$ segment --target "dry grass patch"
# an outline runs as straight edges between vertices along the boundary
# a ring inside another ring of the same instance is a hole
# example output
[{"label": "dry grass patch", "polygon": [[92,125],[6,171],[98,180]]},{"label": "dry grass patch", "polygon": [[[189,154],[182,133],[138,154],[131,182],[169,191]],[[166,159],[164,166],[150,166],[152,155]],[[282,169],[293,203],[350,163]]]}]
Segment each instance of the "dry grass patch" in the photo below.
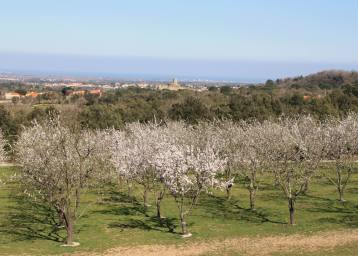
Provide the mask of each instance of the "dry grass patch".
[{"label": "dry grass patch", "polygon": [[[294,235],[259,237],[248,237],[228,239],[224,240],[208,241],[197,243],[193,243],[185,245],[145,245],[130,247],[120,247],[112,249],[100,254],[91,254],[91,256],[99,255],[112,256],[155,256],[159,255],[174,256],[187,256],[204,255],[210,253],[219,253],[221,256],[223,251],[232,251],[246,255],[268,255],[279,252],[288,252],[298,250],[308,252],[312,252],[322,250],[329,250],[336,247],[358,242],[358,230],[344,230],[332,232],[333,231],[319,233],[312,235],[304,235],[300,234]],[[90,255],[87,253],[82,253],[75,256]]]}]

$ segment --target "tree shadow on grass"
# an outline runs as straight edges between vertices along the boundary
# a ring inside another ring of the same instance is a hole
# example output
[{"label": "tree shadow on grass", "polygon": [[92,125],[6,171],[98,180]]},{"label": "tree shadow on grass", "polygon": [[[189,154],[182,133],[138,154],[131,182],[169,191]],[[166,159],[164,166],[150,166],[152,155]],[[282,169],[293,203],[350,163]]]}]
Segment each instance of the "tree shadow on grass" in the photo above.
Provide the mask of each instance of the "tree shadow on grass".
[{"label": "tree shadow on grass", "polygon": [[127,216],[132,215],[144,215],[148,217],[147,212],[145,208],[135,197],[131,197],[129,196],[125,193],[118,191],[110,190],[109,192],[108,190],[109,197],[104,199],[104,200],[103,204],[107,205],[105,209],[94,211],[97,213],[104,214],[119,215],[123,215]]},{"label": "tree shadow on grass", "polygon": [[346,193],[353,194],[358,194],[358,186],[356,187],[350,187],[346,189]]},{"label": "tree shadow on grass", "polygon": [[107,193],[109,197],[105,199],[106,202],[119,203],[136,203],[138,202],[136,198],[134,196],[130,196],[126,193],[113,189],[111,189],[107,191]]},{"label": "tree shadow on grass", "polygon": [[121,221],[113,222],[108,225],[109,228],[117,228],[123,231],[126,229],[138,229],[148,231],[157,231],[169,233],[175,233],[176,223],[176,218],[164,218],[160,219],[155,216],[149,216],[149,212],[145,208],[142,203],[143,202],[138,201],[135,197],[131,197],[127,194],[120,191],[114,190],[108,190],[108,198],[104,199],[105,209],[97,210],[93,212],[96,213],[107,215],[107,214],[117,216],[137,216],[142,219],[132,218]]},{"label": "tree shadow on grass", "polygon": [[266,223],[266,222],[270,223],[281,224],[287,224],[286,222],[276,221],[271,218],[276,217],[276,215],[266,212],[268,211],[263,209],[259,209],[253,210],[244,208],[240,206],[238,201],[232,200],[229,201],[225,198],[213,195],[209,195],[211,196],[206,196],[201,199],[200,202],[201,207],[205,210],[205,215],[209,215],[211,217],[220,217],[225,219],[238,220],[259,224]]},{"label": "tree shadow on grass", "polygon": [[348,201],[344,202],[340,202],[336,199],[331,199],[320,197],[310,195],[306,195],[306,198],[315,199],[310,201],[312,205],[307,211],[314,213],[322,213],[332,215],[332,217],[328,216],[323,217],[317,220],[322,223],[330,223],[337,224],[351,228],[358,228],[358,205]]},{"label": "tree shadow on grass", "polygon": [[40,239],[59,242],[64,240],[64,237],[59,234],[59,230],[56,221],[57,217],[56,212],[49,207],[38,202],[35,202],[25,195],[11,194],[9,199],[12,201],[12,205],[7,208],[8,213],[0,223],[0,234],[2,234],[11,241],[35,240]]},{"label": "tree shadow on grass", "polygon": [[[109,228],[119,228],[122,232],[126,229],[138,229],[146,231],[157,231],[167,233],[171,233],[176,234],[177,232],[175,230],[177,226],[175,223],[177,219],[173,218],[168,218],[160,219],[156,217],[150,217],[144,220],[132,219],[131,219],[121,222],[114,222],[110,224],[109,223]],[[191,223],[187,226],[191,226],[194,224],[192,223]]]}]

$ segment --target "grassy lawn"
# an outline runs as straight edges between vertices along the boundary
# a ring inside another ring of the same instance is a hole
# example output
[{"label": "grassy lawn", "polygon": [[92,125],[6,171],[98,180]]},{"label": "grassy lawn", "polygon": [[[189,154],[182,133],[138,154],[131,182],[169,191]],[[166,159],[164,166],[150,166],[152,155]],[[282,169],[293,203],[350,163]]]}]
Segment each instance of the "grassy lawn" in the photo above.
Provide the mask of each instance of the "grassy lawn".
[{"label": "grassy lawn", "polygon": [[[162,208],[163,214],[168,218],[161,224],[155,217],[154,197],[152,196],[152,206],[146,214],[142,206],[140,190],[136,190],[136,199],[128,198],[125,189],[119,189],[115,186],[107,186],[98,197],[98,191],[91,191],[84,196],[82,206],[85,210],[83,215],[76,225],[75,241],[79,241],[81,245],[75,248],[65,248],[60,246],[65,235],[64,231],[52,232],[53,212],[40,204],[20,195],[16,184],[12,183],[0,186],[0,254],[11,254],[16,255],[24,253],[37,255],[42,254],[58,254],[79,251],[93,251],[100,252],[112,247],[147,244],[180,244],[212,239],[221,239],[245,236],[260,236],[284,234],[305,233],[313,233],[319,231],[352,228],[358,228],[358,178],[356,174],[347,188],[345,197],[348,202],[342,203],[337,201],[338,195],[334,187],[324,179],[315,179],[310,187],[308,194],[298,199],[296,217],[297,226],[287,226],[288,216],[287,203],[280,190],[273,187],[273,182],[267,178],[262,184],[257,196],[257,212],[249,211],[248,192],[241,184],[234,186],[232,200],[226,201],[224,193],[218,192],[210,196],[203,196],[200,200],[198,206],[188,219],[189,229],[194,237],[184,240],[178,235],[179,230],[178,213],[173,199],[169,195],[164,199]],[[358,244],[354,244],[344,248],[336,248],[332,251],[310,253],[310,255],[358,255]],[[16,170],[12,167],[0,167],[0,176],[8,176]]]}]

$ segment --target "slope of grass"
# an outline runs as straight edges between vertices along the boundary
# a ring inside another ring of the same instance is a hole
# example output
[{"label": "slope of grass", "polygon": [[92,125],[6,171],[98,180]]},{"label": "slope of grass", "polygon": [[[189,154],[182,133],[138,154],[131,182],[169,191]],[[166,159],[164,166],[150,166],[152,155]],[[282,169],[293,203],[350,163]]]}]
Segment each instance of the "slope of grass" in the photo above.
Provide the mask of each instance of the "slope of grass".
[{"label": "slope of grass", "polygon": [[[234,186],[232,199],[228,202],[222,192],[217,192],[213,195],[206,195],[201,198],[198,206],[188,219],[189,228],[194,237],[184,240],[179,235],[178,211],[173,199],[168,195],[163,202],[163,213],[167,218],[161,222],[155,218],[154,198],[152,195],[152,205],[146,213],[142,206],[140,188],[136,189],[134,198],[127,197],[125,188],[120,189],[115,186],[107,186],[99,195],[98,191],[90,191],[83,198],[82,205],[84,215],[77,221],[75,239],[81,243],[80,247],[72,248],[65,248],[60,246],[65,236],[64,230],[52,230],[55,216],[51,209],[45,207],[39,202],[34,202],[21,194],[16,183],[10,182],[0,187],[0,254],[58,254],[82,251],[93,251],[100,252],[112,247],[147,244],[180,244],[212,239],[222,239],[243,236],[258,236],[301,233],[311,233],[324,230],[349,229],[358,228],[358,177],[354,175],[345,195],[347,202],[341,203],[337,201],[337,193],[332,185],[322,178],[314,179],[307,194],[298,199],[296,217],[297,225],[293,226],[287,225],[288,217],[287,203],[281,191],[273,186],[273,181],[265,177],[257,196],[257,212],[249,211],[248,192],[241,184]],[[2,167],[0,171],[0,176],[9,177],[16,169],[9,167]],[[350,249],[338,248],[338,252],[342,251],[349,255],[351,251],[358,252],[358,245],[352,245]],[[322,255],[318,253],[313,255]]]}]

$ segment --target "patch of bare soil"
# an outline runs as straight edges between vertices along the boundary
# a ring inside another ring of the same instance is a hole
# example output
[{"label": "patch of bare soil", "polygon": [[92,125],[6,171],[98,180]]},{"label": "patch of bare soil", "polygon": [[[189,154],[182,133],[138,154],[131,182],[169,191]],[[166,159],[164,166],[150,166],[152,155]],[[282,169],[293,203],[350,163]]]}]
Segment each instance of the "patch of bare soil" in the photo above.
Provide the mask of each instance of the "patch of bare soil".
[{"label": "patch of bare soil", "polygon": [[[345,230],[343,231],[334,231],[319,233],[312,235],[292,235],[280,236],[258,237],[246,237],[221,240],[207,241],[198,243],[194,243],[186,245],[147,245],[131,247],[120,247],[109,250],[101,254],[89,254],[92,256],[102,255],[109,256],[155,256],[159,255],[164,256],[196,256],[211,253],[217,253],[220,255],[225,255],[225,251],[233,251],[245,255],[262,255],[264,256],[279,252],[289,252],[299,250],[299,251],[312,252],[322,250],[329,250],[335,247],[358,242],[358,230]],[[77,256],[82,255],[90,255],[88,254],[76,254]]]}]

